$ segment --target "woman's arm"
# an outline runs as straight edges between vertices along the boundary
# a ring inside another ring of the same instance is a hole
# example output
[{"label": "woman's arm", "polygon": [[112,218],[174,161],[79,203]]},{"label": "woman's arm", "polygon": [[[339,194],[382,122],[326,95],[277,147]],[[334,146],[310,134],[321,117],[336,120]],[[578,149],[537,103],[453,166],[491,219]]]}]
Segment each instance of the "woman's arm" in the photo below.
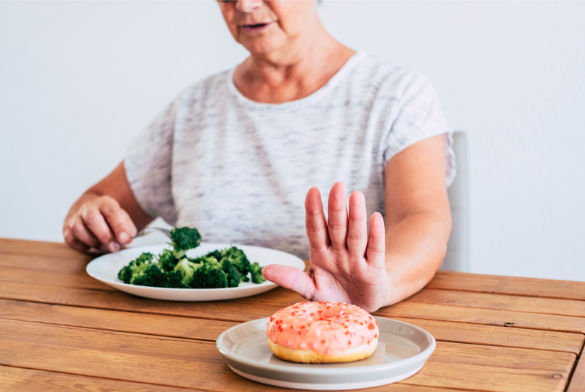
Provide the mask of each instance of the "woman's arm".
[{"label": "woman's arm", "polygon": [[266,278],[282,286],[296,291],[309,300],[353,303],[371,312],[399,301],[417,292],[433,277],[444,256],[451,225],[450,213],[445,184],[445,157],[444,136],[437,136],[419,142],[398,153],[387,165],[385,174],[386,186],[387,231],[380,213],[374,213],[369,220],[369,230],[364,196],[359,192],[353,192],[349,199],[349,212],[346,208],[346,190],[344,184],[336,183],[331,189],[328,202],[328,218],[326,220],[318,188],[310,188],[305,203],[307,233],[310,244],[311,272],[304,273],[292,267],[274,265],[266,266],[262,271]]},{"label": "woman's arm", "polygon": [[419,291],[431,280],[444,258],[451,229],[451,216],[445,180],[446,172],[444,134],[420,141],[400,152],[389,161],[385,171],[385,207],[386,211],[385,224],[386,230],[385,239],[385,264],[391,289],[385,302],[389,305],[400,301]]},{"label": "woman's arm", "polygon": [[141,208],[134,197],[125,173],[124,162],[121,162],[109,175],[86,191],[72,206],[64,222],[63,231],[65,242],[70,246],[85,253],[91,249],[103,252],[109,251],[114,252],[120,249],[120,245],[129,244],[135,234],[153,220]]}]

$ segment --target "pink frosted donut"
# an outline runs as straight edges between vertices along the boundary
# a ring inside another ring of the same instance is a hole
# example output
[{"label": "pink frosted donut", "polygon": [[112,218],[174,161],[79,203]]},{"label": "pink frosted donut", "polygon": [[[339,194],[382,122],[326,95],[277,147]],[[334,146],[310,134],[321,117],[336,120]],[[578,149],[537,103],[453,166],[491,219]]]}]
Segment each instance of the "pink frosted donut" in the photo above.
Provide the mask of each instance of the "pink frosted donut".
[{"label": "pink frosted donut", "polygon": [[302,302],[279,310],[272,316],[267,324],[266,331],[269,346],[273,353],[280,358],[295,362],[313,363],[334,362],[348,362],[367,358],[375,351],[378,341],[379,330],[377,321],[366,311],[354,305],[341,303],[321,302]]}]

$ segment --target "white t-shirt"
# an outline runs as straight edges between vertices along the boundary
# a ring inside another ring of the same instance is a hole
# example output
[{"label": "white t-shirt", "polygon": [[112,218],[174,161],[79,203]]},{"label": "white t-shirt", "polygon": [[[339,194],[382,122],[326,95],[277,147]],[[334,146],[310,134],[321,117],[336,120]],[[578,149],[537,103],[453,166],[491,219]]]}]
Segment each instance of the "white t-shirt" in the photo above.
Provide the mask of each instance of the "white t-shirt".
[{"label": "white t-shirt", "polygon": [[358,190],[365,194],[368,215],[376,211],[384,214],[384,168],[391,158],[406,147],[429,137],[445,134],[447,165],[447,185],[453,180],[455,169],[451,133],[433,88],[424,76],[382,62],[371,55],[356,53],[324,87],[305,98],[281,104],[258,103],[243,96],[233,82],[233,69],[209,77],[191,86],[169,105],[131,145],[125,163],[128,180],[138,202],[148,215],[161,217],[171,225],[197,227],[205,242],[249,244],[283,250],[308,260],[309,247],[305,229],[304,199],[310,186],[320,187],[325,207],[331,186],[338,181],[344,181],[349,191]]}]

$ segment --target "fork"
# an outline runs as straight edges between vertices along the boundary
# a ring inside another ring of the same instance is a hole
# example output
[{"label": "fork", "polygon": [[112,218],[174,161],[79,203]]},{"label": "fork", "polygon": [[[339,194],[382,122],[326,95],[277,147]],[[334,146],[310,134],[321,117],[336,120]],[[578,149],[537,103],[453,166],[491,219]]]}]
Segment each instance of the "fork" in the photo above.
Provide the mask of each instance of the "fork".
[{"label": "fork", "polygon": [[158,227],[148,227],[138,232],[134,238],[140,237],[154,232],[159,232],[161,233],[170,239],[171,238],[169,229]]}]

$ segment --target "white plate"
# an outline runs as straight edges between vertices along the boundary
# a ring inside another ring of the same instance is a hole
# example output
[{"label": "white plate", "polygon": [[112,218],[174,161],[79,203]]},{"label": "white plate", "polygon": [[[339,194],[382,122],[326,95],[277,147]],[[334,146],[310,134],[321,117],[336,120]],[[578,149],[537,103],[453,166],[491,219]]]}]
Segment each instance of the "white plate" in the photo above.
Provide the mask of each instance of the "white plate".
[{"label": "white plate", "polygon": [[267,345],[266,330],[268,318],[256,320],[241,324],[224,331],[217,339],[217,347],[229,366],[236,374],[254,381],[285,388],[320,390],[342,390],[373,387],[397,382],[413,375],[420,370],[436,347],[435,339],[431,334],[419,327],[403,322],[380,317],[375,317],[378,322],[380,331],[378,347],[372,356],[363,360],[347,363],[325,364],[306,364],[284,361],[275,356]]},{"label": "white plate", "polygon": [[[210,301],[231,299],[245,297],[261,293],[276,288],[276,284],[269,281],[258,284],[250,282],[242,282],[238,287],[219,289],[184,289],[151,287],[126,284],[118,279],[118,271],[145,251],[158,255],[169,245],[153,245],[126,249],[115,253],[101,256],[90,262],[86,268],[87,273],[94,278],[122,291],[139,296],[156,299],[175,301]],[[232,246],[236,246],[244,251],[251,263],[258,262],[262,267],[271,264],[278,264],[290,266],[303,270],[306,266],[300,258],[281,251],[253,246],[230,244],[202,243],[199,247],[186,253],[191,257],[196,257],[217,249],[223,249]]]}]

